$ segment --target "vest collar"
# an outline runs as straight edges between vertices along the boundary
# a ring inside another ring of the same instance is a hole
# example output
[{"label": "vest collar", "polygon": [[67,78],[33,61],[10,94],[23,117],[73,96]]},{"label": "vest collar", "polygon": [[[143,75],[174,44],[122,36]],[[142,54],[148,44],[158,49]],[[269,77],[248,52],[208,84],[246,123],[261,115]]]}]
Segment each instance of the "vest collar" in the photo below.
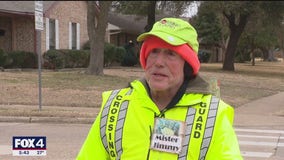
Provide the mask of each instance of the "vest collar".
[{"label": "vest collar", "polygon": [[[208,82],[198,75],[195,79],[190,80],[184,95],[176,105],[177,106],[185,106],[194,105],[202,102],[201,101],[201,100],[204,94],[212,94],[212,92],[210,90],[210,86]],[[145,78],[143,78],[139,80],[134,80],[134,81],[130,83],[130,85],[133,89],[137,91],[141,98],[143,97],[146,98],[150,99],[150,90]],[[151,102],[152,103],[153,103],[152,99]],[[144,94],[145,96],[145,97],[143,96]]]},{"label": "vest collar", "polygon": [[[202,77],[198,75],[195,79],[190,80],[186,90],[186,94],[213,94],[212,90],[211,92],[210,90],[210,86],[208,82]],[[136,80],[130,83],[130,87],[131,85],[134,89],[137,86],[136,83],[141,83],[148,94],[149,96],[150,94],[150,90],[148,85],[145,79],[146,78],[143,78],[139,80]]]}]

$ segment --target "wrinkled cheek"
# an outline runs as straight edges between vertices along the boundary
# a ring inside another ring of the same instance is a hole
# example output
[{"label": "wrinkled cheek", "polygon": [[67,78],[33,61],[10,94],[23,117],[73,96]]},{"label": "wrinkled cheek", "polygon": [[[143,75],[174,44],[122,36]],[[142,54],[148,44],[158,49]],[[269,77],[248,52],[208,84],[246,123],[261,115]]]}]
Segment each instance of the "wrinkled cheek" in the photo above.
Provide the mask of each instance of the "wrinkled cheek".
[{"label": "wrinkled cheek", "polygon": [[176,75],[171,78],[173,82],[174,81],[176,83],[177,83],[184,80],[184,78],[183,73],[178,74],[180,75]]},{"label": "wrinkled cheek", "polygon": [[144,68],[145,74],[145,76],[149,78],[151,70],[153,69],[153,63],[146,63],[145,70]]},{"label": "wrinkled cheek", "polygon": [[150,69],[153,65],[154,63],[151,61],[146,61],[146,63],[145,70],[146,70]]},{"label": "wrinkled cheek", "polygon": [[145,78],[147,82],[149,82],[150,76],[149,69],[146,68],[145,71]]}]

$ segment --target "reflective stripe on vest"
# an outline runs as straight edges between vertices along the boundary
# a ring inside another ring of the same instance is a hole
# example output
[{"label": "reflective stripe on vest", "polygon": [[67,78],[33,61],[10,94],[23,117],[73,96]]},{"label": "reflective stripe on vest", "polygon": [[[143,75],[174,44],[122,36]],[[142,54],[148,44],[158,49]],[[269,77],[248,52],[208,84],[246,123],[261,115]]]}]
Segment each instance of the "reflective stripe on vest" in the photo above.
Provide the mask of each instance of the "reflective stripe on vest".
[{"label": "reflective stripe on vest", "polygon": [[215,122],[217,113],[217,111],[219,104],[219,98],[215,97],[217,96],[212,96],[209,108],[209,112],[207,117],[206,126],[201,147],[199,158],[200,160],[204,160],[206,156],[210,143],[212,139],[212,136]]},{"label": "reflective stripe on vest", "polygon": [[[199,160],[201,160],[205,159],[206,154],[208,150],[212,137],[213,132],[213,128],[214,126],[217,113],[217,109],[219,104],[219,98],[212,96],[210,103],[209,109],[207,117],[206,126],[204,132],[203,138],[199,155]],[[181,153],[179,154],[178,159],[179,160],[186,160],[187,158],[188,149],[190,142],[190,137],[192,133],[192,131],[194,120],[196,113],[196,109],[194,108],[189,108],[187,113],[186,122],[186,128],[184,140]]]},{"label": "reflective stripe on vest", "polygon": [[128,106],[129,101],[125,101],[121,102],[121,99],[122,101],[124,95],[130,95],[133,89],[129,89],[127,93],[122,92],[122,90],[114,90],[110,95],[104,107],[101,115],[100,132],[102,138],[102,142],[105,148],[109,154],[112,158],[119,157],[121,156],[122,152],[122,135],[124,122]]},{"label": "reflective stripe on vest", "polygon": [[106,131],[107,118],[110,106],[113,100],[120,90],[114,90],[109,97],[104,107],[103,108],[102,114],[101,115],[100,126],[100,130],[103,144],[106,150],[109,152],[108,145],[107,143],[105,131]]},{"label": "reflective stripe on vest", "polygon": [[[112,158],[121,157],[122,151],[122,142],[123,126],[125,119],[128,107],[129,101],[124,101],[118,106],[115,105],[114,100],[119,96],[123,96],[123,94],[118,93],[122,90],[114,90],[109,97],[103,109],[101,116],[100,131],[104,147]],[[211,141],[218,108],[219,102],[219,98],[212,96],[210,103],[204,132],[201,147],[199,154],[199,160],[204,160],[208,150]],[[186,132],[183,143],[182,150],[178,157],[178,160],[187,160],[188,149],[190,143],[190,139],[194,122],[194,119],[196,115],[196,108],[189,108],[187,112],[186,118],[185,123],[186,121]],[[110,119],[114,124],[117,120],[116,126],[109,127]],[[130,89],[125,95],[130,95],[133,89]],[[112,112],[112,108],[116,107],[116,112]],[[107,130],[113,127],[112,133]],[[114,115],[113,119],[109,118]],[[118,98],[121,100],[123,97]]]},{"label": "reflective stripe on vest", "polygon": [[178,160],[186,160],[187,158],[188,148],[189,146],[191,133],[194,121],[195,113],[196,113],[196,109],[194,108],[189,108],[187,113],[186,122],[186,127],[184,140],[181,153],[179,155]]}]

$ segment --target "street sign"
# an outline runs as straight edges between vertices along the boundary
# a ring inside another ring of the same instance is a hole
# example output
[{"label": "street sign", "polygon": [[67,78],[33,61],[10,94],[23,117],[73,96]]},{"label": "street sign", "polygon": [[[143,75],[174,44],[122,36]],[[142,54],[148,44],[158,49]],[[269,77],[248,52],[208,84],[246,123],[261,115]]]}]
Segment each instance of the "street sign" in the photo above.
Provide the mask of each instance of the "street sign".
[{"label": "street sign", "polygon": [[42,31],[43,29],[43,5],[42,1],[35,1],[35,29],[38,30]]},{"label": "street sign", "polygon": [[41,30],[42,32],[43,28],[43,13],[38,11],[35,11],[35,29],[37,30]]}]

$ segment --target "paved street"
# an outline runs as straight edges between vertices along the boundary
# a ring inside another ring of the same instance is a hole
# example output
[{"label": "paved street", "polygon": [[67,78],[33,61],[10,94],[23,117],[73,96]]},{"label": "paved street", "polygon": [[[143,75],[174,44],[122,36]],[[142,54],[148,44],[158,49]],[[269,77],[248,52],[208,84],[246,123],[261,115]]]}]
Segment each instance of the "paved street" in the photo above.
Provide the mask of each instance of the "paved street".
[{"label": "paved street", "polygon": [[[34,123],[0,123],[0,160],[29,160],[33,159],[52,160],[74,160],[91,126],[91,124],[56,124]],[[46,136],[47,146],[47,156],[41,157],[22,157],[12,156],[12,136]]]},{"label": "paved street", "polygon": [[[1,134],[0,137],[0,159],[9,160],[28,160],[32,159],[53,160],[74,160],[89,130],[91,124],[56,124],[34,123],[6,123],[2,122],[0,125]],[[242,154],[244,156],[244,160],[279,160],[284,159],[284,130],[270,129],[259,129],[244,127],[235,128],[239,141]],[[12,150],[11,152],[12,142],[12,137],[15,136],[47,136],[47,156],[41,157],[20,157],[12,156]]]},{"label": "paved street", "polygon": [[284,159],[284,130],[259,129],[245,128],[235,128],[235,130],[237,134],[240,146],[241,152],[245,160],[276,160],[280,160]]}]

